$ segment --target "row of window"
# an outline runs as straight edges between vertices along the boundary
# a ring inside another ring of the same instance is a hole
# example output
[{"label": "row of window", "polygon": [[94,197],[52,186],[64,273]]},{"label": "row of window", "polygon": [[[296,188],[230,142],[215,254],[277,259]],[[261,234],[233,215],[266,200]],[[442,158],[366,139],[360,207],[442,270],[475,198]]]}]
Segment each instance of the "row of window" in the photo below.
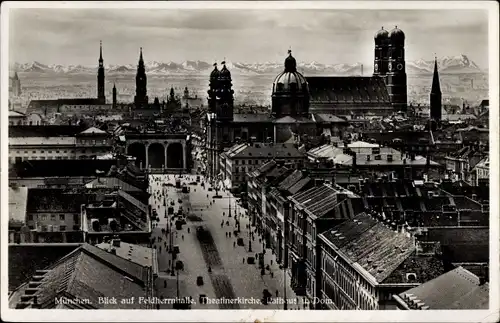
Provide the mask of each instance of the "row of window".
[{"label": "row of window", "polygon": [[[53,221],[58,220],[56,219],[59,218],[60,221],[65,221],[66,217],[66,214],[59,214],[59,216],[57,217],[57,215],[58,214],[50,214],[50,220]],[[47,214],[43,214],[39,215],[36,215],[37,219],[41,221],[46,221],[49,219],[49,215]],[[76,223],[80,222],[79,221],[80,215],[78,214],[73,214],[73,221]],[[33,221],[34,219],[34,214],[28,214],[28,221]]]},{"label": "row of window", "polygon": [[[325,273],[324,277],[329,281],[335,284],[352,300],[362,309],[367,310],[376,309],[376,305],[374,301],[375,293],[375,288],[372,286],[364,279],[351,267],[342,265],[339,259],[335,260],[328,256],[323,256],[323,272]],[[323,279],[323,284],[325,284],[325,279]]]},{"label": "row of window", "polygon": [[97,140],[93,139],[94,140],[80,140],[77,142],[83,145],[85,144],[92,145],[101,144],[101,143],[105,145],[108,144],[108,140],[106,139],[101,140]]},{"label": "row of window", "polygon": [[[241,164],[241,165],[245,165],[246,161],[248,164],[249,165],[259,165],[261,161],[261,160],[255,159],[253,160],[251,159],[247,161],[244,159],[240,160],[236,159],[235,160],[235,165],[239,165],[241,160]],[[262,159],[262,163],[264,163],[268,160],[263,160]]]}]

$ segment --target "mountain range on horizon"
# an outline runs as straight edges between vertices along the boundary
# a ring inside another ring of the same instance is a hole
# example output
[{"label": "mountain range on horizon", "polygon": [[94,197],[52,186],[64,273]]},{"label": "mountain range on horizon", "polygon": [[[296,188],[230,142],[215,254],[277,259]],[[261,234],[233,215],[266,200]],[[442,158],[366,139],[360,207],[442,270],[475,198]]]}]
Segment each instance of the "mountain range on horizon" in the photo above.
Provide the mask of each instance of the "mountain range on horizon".
[{"label": "mountain range on horizon", "polygon": [[[325,64],[312,61],[314,62],[298,62],[297,67],[298,71],[306,75],[333,75],[342,76],[361,75],[361,69],[363,65],[363,75],[371,75],[374,66],[360,63],[355,63]],[[181,63],[171,62],[164,63],[155,61],[145,62],[146,72],[150,75],[189,74],[197,74],[208,73],[213,68],[213,64],[198,60],[196,61],[185,61]],[[34,61],[35,62],[21,64],[16,62],[10,66],[11,72],[28,73],[84,74],[97,72],[97,65],[92,67],[80,65],[48,65]],[[438,64],[439,72],[444,74],[487,73],[465,55],[461,54],[456,56],[445,56],[438,59]],[[227,68],[234,74],[276,74],[283,71],[283,62],[274,62],[255,63],[230,62],[226,61]],[[433,72],[434,64],[434,60],[425,60],[421,59],[416,61],[406,61],[406,70],[407,74],[428,74]],[[137,68],[135,64],[129,64],[125,65],[105,65],[106,73],[111,75],[116,74],[134,74]]]}]

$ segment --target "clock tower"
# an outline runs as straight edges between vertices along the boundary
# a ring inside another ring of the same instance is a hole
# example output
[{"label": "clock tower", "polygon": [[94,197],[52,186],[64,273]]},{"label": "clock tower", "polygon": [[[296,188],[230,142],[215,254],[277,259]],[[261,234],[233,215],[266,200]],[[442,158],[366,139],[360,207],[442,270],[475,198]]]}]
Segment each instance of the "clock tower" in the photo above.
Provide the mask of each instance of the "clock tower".
[{"label": "clock tower", "polygon": [[405,70],[405,52],[404,50],[405,36],[402,30],[398,29],[397,26],[389,33],[388,60],[386,84],[392,105],[396,111],[401,111],[406,112],[407,108],[407,76]]}]

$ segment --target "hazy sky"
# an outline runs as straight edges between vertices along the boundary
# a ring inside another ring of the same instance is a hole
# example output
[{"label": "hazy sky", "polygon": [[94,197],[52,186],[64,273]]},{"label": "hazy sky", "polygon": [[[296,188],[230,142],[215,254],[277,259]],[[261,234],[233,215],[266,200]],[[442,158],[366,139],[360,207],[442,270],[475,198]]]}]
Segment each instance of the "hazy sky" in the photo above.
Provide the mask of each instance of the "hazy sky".
[{"label": "hazy sky", "polygon": [[105,64],[137,64],[139,47],[143,47],[145,60],[181,62],[187,60],[221,61],[225,56],[228,61],[257,62],[282,61],[291,45],[295,57],[300,61],[317,61],[323,63],[360,63],[371,64],[373,60],[373,35],[382,26],[390,30],[396,25],[406,33],[406,56],[408,60],[432,59],[435,52],[439,57],[464,54],[483,68],[488,66],[488,20],[487,11],[471,10],[382,10],[231,10],[209,9],[201,10],[85,9],[12,9],[10,17],[10,60],[23,63],[35,60],[47,64],[73,64],[92,65],[98,63],[99,39],[103,41]]}]

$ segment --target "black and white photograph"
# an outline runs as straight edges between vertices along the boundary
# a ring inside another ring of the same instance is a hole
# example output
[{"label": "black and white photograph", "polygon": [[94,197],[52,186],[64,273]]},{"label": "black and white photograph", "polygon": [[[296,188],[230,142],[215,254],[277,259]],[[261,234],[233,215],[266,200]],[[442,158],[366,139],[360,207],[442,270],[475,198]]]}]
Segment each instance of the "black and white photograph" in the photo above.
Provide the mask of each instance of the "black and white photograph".
[{"label": "black and white photograph", "polygon": [[262,322],[421,321],[492,322],[498,321],[498,228],[498,116],[498,4],[491,2],[331,2],[327,1],[237,2],[12,2],[2,3],[2,119],[2,226],[2,318],[10,321],[135,320],[157,321]]}]

